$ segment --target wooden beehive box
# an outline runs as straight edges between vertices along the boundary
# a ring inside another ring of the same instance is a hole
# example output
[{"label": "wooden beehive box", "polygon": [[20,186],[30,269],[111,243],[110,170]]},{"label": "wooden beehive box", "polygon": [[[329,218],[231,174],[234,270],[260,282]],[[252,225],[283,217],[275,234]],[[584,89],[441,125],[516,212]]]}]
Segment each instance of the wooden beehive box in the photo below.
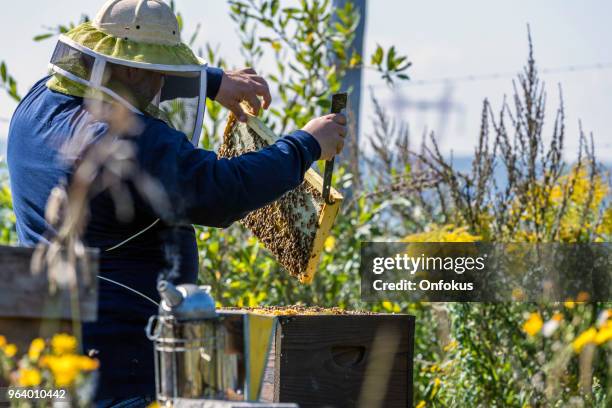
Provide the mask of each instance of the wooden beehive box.
[{"label": "wooden beehive box", "polygon": [[[329,234],[339,210],[343,197],[339,192],[332,188],[330,194],[333,201],[331,205],[325,202],[322,195],[323,181],[320,175],[311,168],[306,172],[303,184],[296,189],[286,194],[279,200],[261,209],[251,212],[241,221],[265,246],[285,269],[303,283],[310,283],[315,275],[325,240]],[[245,153],[259,150],[275,142],[279,138],[257,118],[250,115],[247,124],[239,122],[231,113],[224,134],[224,140],[218,156],[230,158]]]},{"label": "wooden beehive box", "polygon": [[89,265],[86,271],[77,270],[78,288],[74,293],[67,289],[58,288],[55,294],[50,294],[47,275],[44,271],[38,275],[32,275],[30,268],[30,263],[33,252],[31,248],[10,247],[0,246],[0,334],[17,345],[20,350],[26,350],[31,340],[37,337],[49,337],[59,332],[78,334],[74,331],[80,329],[80,322],[96,321],[97,315],[97,252],[89,251]]},{"label": "wooden beehive box", "polygon": [[413,369],[414,317],[406,315],[372,314],[311,314],[285,315],[277,316],[277,325],[264,380],[262,392],[262,402],[295,402],[302,408],[337,408],[370,407],[401,408],[412,407],[413,397]]}]

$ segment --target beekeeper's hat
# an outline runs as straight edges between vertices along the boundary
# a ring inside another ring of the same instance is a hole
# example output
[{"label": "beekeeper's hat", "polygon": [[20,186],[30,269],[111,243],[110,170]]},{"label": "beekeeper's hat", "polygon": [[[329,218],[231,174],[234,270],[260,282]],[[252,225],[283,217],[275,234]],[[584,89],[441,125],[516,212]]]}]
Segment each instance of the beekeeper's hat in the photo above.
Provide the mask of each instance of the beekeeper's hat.
[{"label": "beekeeper's hat", "polygon": [[[161,0],[111,0],[106,2],[92,22],[85,22],[60,37],[49,66],[55,75],[47,85],[53,90],[80,97],[96,95],[106,99],[112,98],[136,113],[149,113],[164,120],[171,126],[183,132],[197,145],[201,131],[205,106],[206,86],[206,64],[185,44],[181,42],[178,20],[169,6]],[[121,86],[112,81],[112,68],[117,65],[164,73],[163,87],[154,100],[135,102],[139,98],[128,100],[116,91]]]}]

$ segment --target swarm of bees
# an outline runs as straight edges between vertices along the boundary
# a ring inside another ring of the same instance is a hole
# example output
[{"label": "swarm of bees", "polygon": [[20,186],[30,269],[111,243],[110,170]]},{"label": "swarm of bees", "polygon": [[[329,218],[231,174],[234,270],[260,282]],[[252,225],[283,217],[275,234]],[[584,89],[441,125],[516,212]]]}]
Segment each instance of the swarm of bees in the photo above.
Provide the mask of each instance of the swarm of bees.
[{"label": "swarm of bees", "polygon": [[[328,234],[339,208],[342,197],[337,191],[333,191],[336,201],[332,206],[324,202],[321,191],[320,178],[313,170],[309,170],[305,181],[296,189],[287,193],[274,203],[250,213],[241,221],[264,245],[287,271],[304,283],[309,283],[314,275],[323,243]],[[239,122],[231,114],[224,135],[224,140],[219,152],[219,157],[230,158],[252,151],[257,151],[273,143],[278,137],[255,117],[250,117],[247,125]]]}]

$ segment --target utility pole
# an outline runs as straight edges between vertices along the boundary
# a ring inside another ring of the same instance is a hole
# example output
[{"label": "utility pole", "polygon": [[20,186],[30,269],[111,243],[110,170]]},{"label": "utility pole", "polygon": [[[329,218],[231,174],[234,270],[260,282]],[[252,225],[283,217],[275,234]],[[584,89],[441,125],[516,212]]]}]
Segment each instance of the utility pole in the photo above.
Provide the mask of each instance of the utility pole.
[{"label": "utility pole", "polygon": [[[347,70],[346,74],[342,81],[342,91],[346,92],[350,91],[347,112],[352,122],[350,126],[351,136],[353,139],[350,143],[356,143],[358,147],[360,127],[359,124],[361,104],[361,96],[363,67],[359,67]],[[367,9],[367,0],[333,0],[333,4],[334,8],[343,8],[347,2],[353,3],[354,9],[360,14],[360,21],[355,33],[354,41],[350,48],[360,55],[365,62],[364,52],[365,32]],[[344,161],[350,157],[350,153],[345,148],[345,153],[341,156]]]}]

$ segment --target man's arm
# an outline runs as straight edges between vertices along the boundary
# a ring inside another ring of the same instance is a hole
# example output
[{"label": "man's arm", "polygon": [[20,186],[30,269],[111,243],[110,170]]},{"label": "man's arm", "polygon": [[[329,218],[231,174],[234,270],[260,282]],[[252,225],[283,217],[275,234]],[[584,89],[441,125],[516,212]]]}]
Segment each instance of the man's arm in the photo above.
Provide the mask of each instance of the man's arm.
[{"label": "man's arm", "polygon": [[257,152],[248,153],[232,159],[218,159],[216,153],[193,147],[183,135],[156,121],[145,132],[138,140],[139,161],[144,170],[160,182],[166,193],[172,210],[170,214],[158,214],[169,221],[191,223],[217,227],[224,227],[241,218],[251,211],[265,206],[301,184],[305,173],[314,161],[320,158],[321,149],[316,139],[306,131],[297,131],[280,139],[274,144]]},{"label": "man's arm", "polygon": [[[304,128],[282,138],[272,145],[258,152],[249,153],[232,159],[218,159],[216,153],[196,148],[189,143],[183,134],[173,130],[159,121],[152,121],[141,137],[137,138],[139,161],[143,169],[160,182],[166,193],[172,209],[169,214],[156,214],[169,221],[184,222],[213,226],[226,226],[250,212],[268,204],[300,185],[308,168],[319,158],[327,160],[342,151],[346,129],[346,118],[342,115],[329,115],[311,120]],[[244,101],[249,103],[253,114],[257,114],[260,109],[269,107],[271,98],[267,83],[250,68],[231,72],[224,72],[217,68],[208,68],[208,88],[207,97],[214,99],[229,109],[242,121],[246,121],[246,115],[240,103]]]}]

